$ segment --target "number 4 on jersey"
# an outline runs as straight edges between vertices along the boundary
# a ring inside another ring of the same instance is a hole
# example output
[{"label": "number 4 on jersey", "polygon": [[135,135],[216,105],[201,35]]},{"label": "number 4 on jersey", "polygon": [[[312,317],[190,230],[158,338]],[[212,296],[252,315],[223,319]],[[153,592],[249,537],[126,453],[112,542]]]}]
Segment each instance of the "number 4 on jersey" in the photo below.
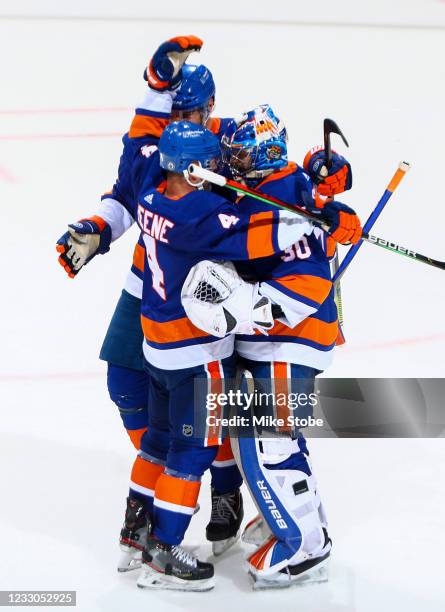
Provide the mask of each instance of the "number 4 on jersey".
[{"label": "number 4 on jersey", "polygon": [[156,246],[156,240],[151,236],[144,234],[143,238],[146,248],[147,261],[152,275],[152,284],[153,288],[163,300],[166,300],[166,295],[164,281],[164,274],[157,259]]},{"label": "number 4 on jersey", "polygon": [[221,224],[224,229],[229,229],[231,226],[236,224],[239,220],[239,218],[233,215],[229,215],[221,213],[218,216],[219,219]]}]

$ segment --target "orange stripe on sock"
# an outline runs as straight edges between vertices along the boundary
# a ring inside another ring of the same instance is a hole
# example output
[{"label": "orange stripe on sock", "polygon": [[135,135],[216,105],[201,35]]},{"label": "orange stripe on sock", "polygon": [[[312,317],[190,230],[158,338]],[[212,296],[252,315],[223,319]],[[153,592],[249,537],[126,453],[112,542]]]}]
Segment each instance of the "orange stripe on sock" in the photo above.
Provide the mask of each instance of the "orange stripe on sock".
[{"label": "orange stripe on sock", "polygon": [[136,449],[136,450],[140,450],[141,440],[141,439],[143,435],[147,430],[147,426],[139,429],[133,430],[126,429],[129,436],[131,441]]},{"label": "orange stripe on sock", "polygon": [[196,506],[201,484],[200,482],[186,480],[162,473],[157,480],[155,490],[155,498],[172,504],[193,508],[197,507]]},{"label": "orange stripe on sock", "polygon": [[145,460],[138,456],[134,462],[131,474],[131,481],[145,488],[154,490],[157,482],[160,476],[164,470],[164,466]]},{"label": "orange stripe on sock", "polygon": [[230,439],[229,437],[226,437],[223,442],[219,447],[218,452],[216,456],[215,461],[225,461],[229,460],[234,459],[234,457],[231,446]]}]

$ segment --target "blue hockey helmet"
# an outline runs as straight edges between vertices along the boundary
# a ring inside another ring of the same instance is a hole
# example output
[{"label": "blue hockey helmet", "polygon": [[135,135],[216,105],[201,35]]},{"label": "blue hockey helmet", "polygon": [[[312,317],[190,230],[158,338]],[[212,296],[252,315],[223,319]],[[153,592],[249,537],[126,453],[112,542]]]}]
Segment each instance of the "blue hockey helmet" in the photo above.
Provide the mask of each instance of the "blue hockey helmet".
[{"label": "blue hockey helmet", "polygon": [[175,115],[175,111],[183,113],[196,110],[201,111],[203,118],[202,122],[204,125],[210,114],[209,103],[211,99],[215,97],[215,84],[210,70],[205,65],[198,65],[184,64],[182,71],[182,78],[181,83],[176,92],[172,107],[172,114]]},{"label": "blue hockey helmet", "polygon": [[223,155],[224,162],[228,164],[234,175],[254,180],[262,178],[287,165],[288,161],[287,154],[287,132],[283,122],[279,120],[269,105],[260,105],[244,114],[240,120],[231,124],[222,139]]},{"label": "blue hockey helmet", "polygon": [[[216,169],[219,160],[221,156],[221,150],[218,138],[204,126],[184,121],[170,123],[163,132],[159,141],[160,165],[163,169],[169,172],[183,173],[188,183],[188,168],[192,163],[196,163],[207,169]],[[195,181],[191,184],[195,187],[202,185],[203,181],[200,183]]]}]

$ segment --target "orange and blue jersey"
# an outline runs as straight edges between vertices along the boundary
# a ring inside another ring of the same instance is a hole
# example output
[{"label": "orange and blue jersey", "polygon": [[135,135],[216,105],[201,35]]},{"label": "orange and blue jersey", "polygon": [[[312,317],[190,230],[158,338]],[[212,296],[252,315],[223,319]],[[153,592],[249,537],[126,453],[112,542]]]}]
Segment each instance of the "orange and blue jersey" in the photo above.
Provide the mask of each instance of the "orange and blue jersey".
[{"label": "orange and blue jersey", "polygon": [[[142,285],[144,270],[144,265],[146,257],[145,252],[145,246],[141,235],[134,249],[132,265],[126,280],[125,289],[127,291],[136,297],[142,298]],[[220,138],[226,129],[228,124],[233,119],[227,118],[211,118],[206,126]],[[141,190],[150,186],[150,180],[152,185],[157,185],[160,181],[158,177],[156,182],[150,178],[143,182]],[[162,172],[159,166],[159,155],[157,151],[153,154],[155,163]],[[149,174],[156,177],[156,173],[152,171]],[[163,174],[160,178],[163,179]]]},{"label": "orange and blue jersey", "polygon": [[[181,303],[181,292],[184,281],[192,266],[204,259],[243,261],[267,257],[281,252],[304,235],[313,232],[311,223],[299,216],[280,210],[242,212],[235,204],[212,192],[196,190],[178,199],[165,197],[162,184],[157,190],[153,188],[141,194],[133,213],[142,232],[142,237],[139,246],[145,248],[141,317],[144,336],[144,354],[148,362],[159,368],[171,370],[191,367],[226,358],[233,353],[234,337],[216,338],[195,327],[187,317]],[[141,257],[143,251],[137,250]]]},{"label": "orange and blue jersey", "polygon": [[[147,89],[144,99],[136,109],[129,131],[123,137],[122,141],[124,146],[119,165],[118,176],[111,191],[103,195],[98,215],[105,219],[112,227],[112,240],[117,239],[133,224],[134,220],[131,213],[137,193],[158,186],[165,177],[159,162],[158,141],[164,129],[169,122],[173,97],[170,92],[157,92]],[[126,278],[125,290],[135,297],[142,299],[142,284],[145,256],[143,242],[140,238],[134,249],[132,266]],[[219,139],[223,136],[232,118],[210,118],[206,125]]]},{"label": "orange and blue jersey", "polygon": [[[311,235],[306,235],[279,255],[247,263],[236,264],[242,276],[261,282],[261,293],[280,305],[284,313],[267,336],[260,334],[253,336],[237,335],[236,348],[240,356],[257,361],[275,361],[293,363],[323,370],[331,363],[338,332],[337,311],[335,306],[329,259],[334,253],[331,240],[323,230],[315,228]],[[304,206],[312,202],[316,194],[309,176],[295,164],[291,163],[284,169],[270,175],[257,186],[258,190],[273,196],[289,204]],[[239,211],[255,213],[275,208],[245,196],[238,203]]]}]

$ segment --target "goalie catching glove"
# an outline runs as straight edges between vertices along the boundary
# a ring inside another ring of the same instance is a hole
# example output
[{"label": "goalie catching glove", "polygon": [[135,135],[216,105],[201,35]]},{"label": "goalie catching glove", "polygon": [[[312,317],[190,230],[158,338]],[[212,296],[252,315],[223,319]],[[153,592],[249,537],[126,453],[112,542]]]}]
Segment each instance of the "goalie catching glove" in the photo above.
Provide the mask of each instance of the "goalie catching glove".
[{"label": "goalie catching glove", "polygon": [[85,219],[73,224],[68,225],[68,231],[57,242],[56,249],[59,254],[58,260],[67,273],[70,278],[74,278],[81,268],[93,258],[96,254],[103,254],[109,251],[112,235],[110,226],[100,217],[92,217],[89,219]]},{"label": "goalie catching glove", "polygon": [[192,267],[184,283],[181,294],[181,302],[188,317],[195,326],[213,336],[222,338],[228,334],[254,334],[257,329],[267,335],[267,331],[273,327],[274,323],[271,301],[266,296],[261,296],[258,290],[259,285],[245,282],[238,274],[232,262],[217,262],[204,260]]}]

